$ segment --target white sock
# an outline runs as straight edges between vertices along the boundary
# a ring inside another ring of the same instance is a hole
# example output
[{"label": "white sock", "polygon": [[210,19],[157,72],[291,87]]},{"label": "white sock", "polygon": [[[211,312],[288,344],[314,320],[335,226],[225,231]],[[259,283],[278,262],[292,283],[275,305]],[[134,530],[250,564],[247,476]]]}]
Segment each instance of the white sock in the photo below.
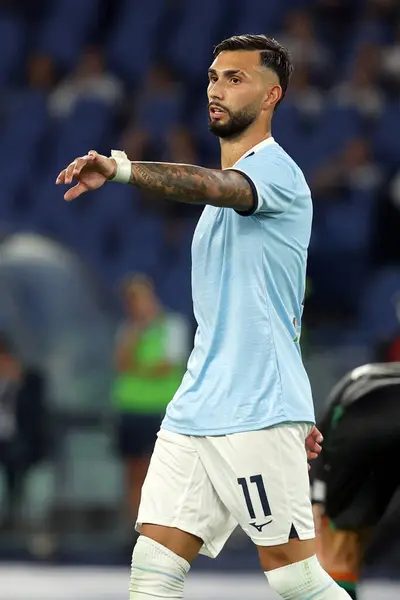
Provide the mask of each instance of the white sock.
[{"label": "white sock", "polygon": [[308,559],[286,566],[265,573],[270,586],[285,600],[345,600],[350,598],[346,591],[339,586],[322,568],[316,556],[313,556]]},{"label": "white sock", "polygon": [[138,539],[133,552],[132,558],[130,588],[130,600],[173,599],[178,600],[182,600],[185,580],[187,574],[190,568],[190,564],[185,560],[160,544],[153,540],[141,535]]}]

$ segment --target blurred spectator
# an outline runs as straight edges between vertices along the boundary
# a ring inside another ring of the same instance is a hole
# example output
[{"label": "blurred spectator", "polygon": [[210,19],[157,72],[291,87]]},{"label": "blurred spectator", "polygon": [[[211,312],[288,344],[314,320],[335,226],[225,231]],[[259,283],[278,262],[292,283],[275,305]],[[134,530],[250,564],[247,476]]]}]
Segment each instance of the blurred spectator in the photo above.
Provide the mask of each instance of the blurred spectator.
[{"label": "blurred spectator", "polygon": [[49,92],[54,85],[54,78],[55,78],[53,58],[49,55],[38,53],[30,57],[28,61],[28,84],[30,88],[45,92]]},{"label": "blurred spectator", "polygon": [[83,98],[94,98],[109,104],[116,106],[122,101],[123,93],[123,86],[116,76],[106,71],[103,57],[101,51],[95,47],[88,47],[84,53],[74,72],[66,77],[56,88],[52,93],[49,100],[49,109],[52,116],[57,117],[67,117],[72,111],[77,101]]},{"label": "blurred spectator", "polygon": [[372,160],[370,146],[368,140],[364,139],[353,139],[348,144],[340,155],[335,160],[329,159],[327,163],[316,170],[311,181],[311,185],[315,199],[323,198],[328,199],[331,197],[338,198],[338,196],[344,199],[347,192],[352,189],[357,189],[368,190],[375,189],[380,180],[380,173],[379,169]]},{"label": "blurred spectator", "polygon": [[188,328],[184,319],[179,315],[170,313],[163,308],[157,296],[152,282],[144,274],[128,278],[124,283],[123,292],[127,316],[118,333],[116,348],[116,377],[114,389],[114,404],[119,416],[118,433],[118,448],[126,468],[126,493],[132,517],[136,518],[139,505],[141,488],[148,468],[149,460],[166,406],[172,398],[181,381],[189,351]]},{"label": "blurred spectator", "polygon": [[382,69],[386,84],[390,92],[398,95],[400,91],[400,21],[396,26],[394,39],[392,44],[384,46],[382,49]]},{"label": "blurred spectator", "polygon": [[380,74],[380,46],[373,44],[365,44],[359,48],[356,54],[350,76],[347,80],[339,84],[333,91],[333,97],[336,103],[342,107],[352,107],[359,111],[362,115],[368,118],[373,118],[378,117],[384,106],[384,97],[378,86],[378,77]]},{"label": "blurred spectator", "polygon": [[[143,210],[154,210],[164,215],[163,260],[167,262],[176,260],[179,256],[182,246],[181,241],[187,226],[188,220],[193,220],[199,217],[203,209],[200,205],[187,204],[168,200],[157,195],[152,196],[151,194],[142,192],[141,197]],[[161,157],[161,161],[190,164],[199,164],[199,159],[193,137],[189,131],[183,127],[177,127],[166,134],[164,152]]]},{"label": "blurred spectator", "polygon": [[138,91],[132,116],[125,131],[122,136],[122,146],[133,160],[141,160],[149,158],[153,160],[159,160],[165,150],[166,138],[177,125],[182,122],[183,112],[183,93],[180,85],[167,65],[157,62],[150,71],[142,89]]},{"label": "blurred spectator", "polygon": [[178,163],[197,164],[198,159],[197,152],[193,138],[188,130],[183,127],[177,127],[169,131],[166,139],[165,160]]},{"label": "blurred spectator", "polygon": [[336,33],[340,36],[337,40],[342,39],[343,30],[354,24],[354,20],[358,17],[360,7],[364,2],[364,0],[353,0],[352,2],[348,2],[348,0],[316,0],[315,5],[316,11],[325,27],[332,25],[337,29],[339,25],[341,30]]},{"label": "blurred spectator", "polygon": [[324,105],[323,96],[322,92],[315,86],[311,84],[309,69],[304,65],[299,65],[294,71],[291,80],[287,95],[286,94],[285,102],[292,102],[297,108],[302,116],[309,119],[313,119],[320,115]]},{"label": "blurred spectator", "polygon": [[389,21],[399,16],[399,6],[397,0],[367,0],[367,12],[372,16],[376,18],[385,19]]},{"label": "blurred spectator", "polygon": [[327,48],[319,42],[315,33],[314,24],[310,13],[306,11],[294,11],[288,13],[285,24],[285,28],[282,34],[279,38],[281,43],[289,48],[291,52],[296,66],[301,65],[309,68],[313,76],[318,80],[326,80],[330,65],[330,57]]},{"label": "blurred spectator", "polygon": [[[180,203],[176,202],[164,201],[164,205],[166,213],[164,240],[165,256],[173,259],[180,252],[182,235],[184,235],[188,219],[198,218],[204,208],[198,205]],[[165,160],[178,163],[195,164],[199,163],[197,152],[193,138],[188,130],[182,127],[171,131],[166,141],[166,149]]]},{"label": "blurred spectator", "polygon": [[20,505],[23,495],[23,486],[30,469],[46,458],[49,448],[48,414],[45,404],[45,383],[42,374],[34,370],[24,367],[14,354],[3,334],[0,339],[0,463],[4,471],[6,486],[6,493],[3,525],[14,527],[18,524]]},{"label": "blurred spectator", "polygon": [[399,241],[400,219],[400,170],[391,173],[383,182],[378,192],[376,202],[376,209],[373,222],[374,226],[371,246],[372,250],[372,258],[374,265],[379,266],[400,265],[400,248]]}]

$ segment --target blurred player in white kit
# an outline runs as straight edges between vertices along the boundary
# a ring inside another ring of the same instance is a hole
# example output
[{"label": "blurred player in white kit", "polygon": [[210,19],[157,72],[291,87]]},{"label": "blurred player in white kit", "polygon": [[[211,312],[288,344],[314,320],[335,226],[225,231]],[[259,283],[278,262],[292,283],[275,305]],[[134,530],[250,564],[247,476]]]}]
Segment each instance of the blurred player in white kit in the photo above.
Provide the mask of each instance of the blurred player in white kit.
[{"label": "blurred player in white kit", "polygon": [[322,439],[314,425],[314,411],[310,384],[302,362],[299,343],[305,286],[307,254],[312,224],[312,200],[302,171],[271,136],[271,121],[275,108],[283,100],[292,70],[290,54],[275,40],[259,34],[230,37],[215,48],[208,84],[209,128],[221,141],[221,170],[181,164],[130,162],[123,152],[112,152],[109,158],[92,151],[74,161],[57,177],[57,184],[77,183],[63,196],[69,201],[110,181],[126,183],[161,194],[172,200],[206,205],[195,231],[192,248],[192,283],[194,313],[198,324],[194,345],[181,386],[167,408],[143,489],[137,527],[141,534],[133,552],[130,593],[130,600],[183,599],[185,578],[198,552],[215,558],[238,523],[257,546],[260,562],[271,587],[286,600],[337,600],[349,597],[320,566],[316,556],[314,526],[306,458],[316,458]]}]

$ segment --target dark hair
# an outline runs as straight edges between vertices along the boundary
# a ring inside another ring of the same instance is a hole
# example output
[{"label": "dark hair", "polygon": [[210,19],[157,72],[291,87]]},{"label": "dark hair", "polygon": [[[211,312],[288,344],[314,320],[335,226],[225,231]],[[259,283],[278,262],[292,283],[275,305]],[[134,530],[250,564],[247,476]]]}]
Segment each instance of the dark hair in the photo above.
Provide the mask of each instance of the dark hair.
[{"label": "dark hair", "polygon": [[139,273],[135,273],[126,275],[122,280],[120,285],[120,289],[123,294],[128,292],[133,289],[144,288],[148,290],[154,291],[154,284],[151,278],[145,274]]},{"label": "dark hair", "polygon": [[214,52],[214,58],[224,51],[238,51],[243,50],[260,52],[260,59],[263,66],[272,70],[278,76],[280,85],[282,89],[282,96],[278,103],[284,98],[293,69],[292,59],[289,50],[274,39],[261,34],[248,34],[233,36],[224,40],[215,47]]}]

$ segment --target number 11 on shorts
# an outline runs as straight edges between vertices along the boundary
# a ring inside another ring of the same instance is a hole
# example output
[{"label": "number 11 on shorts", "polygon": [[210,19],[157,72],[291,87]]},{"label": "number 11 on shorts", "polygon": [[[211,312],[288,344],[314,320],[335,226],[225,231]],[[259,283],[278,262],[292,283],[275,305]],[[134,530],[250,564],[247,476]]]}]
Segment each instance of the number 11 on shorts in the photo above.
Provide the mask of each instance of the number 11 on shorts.
[{"label": "number 11 on shorts", "polygon": [[[265,517],[271,517],[271,512],[262,476],[263,475],[259,474],[258,475],[254,475],[249,478],[249,482],[256,485],[263,512]],[[251,520],[256,520],[256,515],[253,503],[251,498],[249,486],[246,478],[238,478],[236,482],[241,486],[248,511]],[[268,522],[258,525],[254,523],[249,523],[252,525],[259,531],[261,532],[263,527],[271,522],[272,518]]]}]

